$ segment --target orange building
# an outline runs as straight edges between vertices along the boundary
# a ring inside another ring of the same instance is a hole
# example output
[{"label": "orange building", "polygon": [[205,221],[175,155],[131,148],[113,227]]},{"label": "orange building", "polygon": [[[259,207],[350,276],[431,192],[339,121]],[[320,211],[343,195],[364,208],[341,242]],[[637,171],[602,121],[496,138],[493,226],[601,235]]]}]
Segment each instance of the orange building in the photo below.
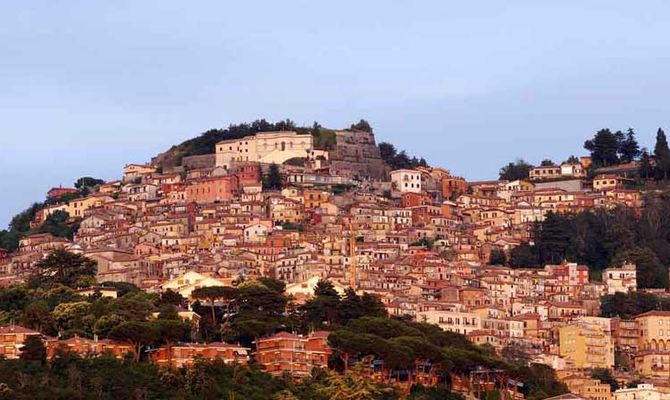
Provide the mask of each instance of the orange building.
[{"label": "orange building", "polygon": [[76,353],[82,356],[96,356],[104,354],[110,354],[117,358],[123,358],[129,353],[134,353],[133,345],[112,341],[108,339],[101,340],[84,338],[76,336],[65,340],[47,340],[46,344],[47,354],[47,358],[51,359],[58,354],[59,349],[71,352]]},{"label": "orange building", "polygon": [[303,197],[305,208],[310,209],[314,209],[320,207],[321,204],[328,202],[330,197],[330,193],[325,191],[320,190],[308,189],[303,190]]},{"label": "orange building", "polygon": [[0,327],[0,355],[8,359],[14,359],[18,358],[21,352],[21,349],[27,337],[35,335],[39,336],[40,333],[24,327],[13,325],[5,326]]},{"label": "orange building", "polygon": [[443,177],[441,181],[442,191],[442,197],[445,199],[450,199],[455,196],[465,193],[468,189],[468,185],[464,178],[448,176],[449,177]]},{"label": "orange building", "polygon": [[404,208],[411,207],[415,207],[427,205],[432,205],[432,200],[429,195],[422,193],[406,192],[401,195],[401,206]]},{"label": "orange building", "polygon": [[239,181],[239,185],[243,187],[246,186],[256,185],[260,183],[260,165],[252,163],[246,163],[236,167],[235,170],[234,175],[238,177]]},{"label": "orange building", "polygon": [[327,369],[328,365],[328,359],[332,351],[327,345],[328,331],[318,331],[309,336],[305,337],[286,332],[281,332],[273,336],[257,340],[257,348],[256,361],[261,364],[265,371],[273,375],[281,375],[286,372],[296,377],[309,376],[313,368]]},{"label": "orange building", "polygon": [[230,176],[226,176],[211,178],[206,178],[198,181],[190,185],[186,188],[186,200],[198,203],[211,203],[219,201],[226,201],[231,199],[239,190],[239,180],[237,176],[232,175]]},{"label": "orange building", "polygon": [[[233,363],[246,364],[248,360],[249,349],[241,346],[220,342],[213,342],[205,344],[190,343],[172,346],[172,367],[179,368],[192,366],[197,359],[208,360],[222,360],[227,364],[235,364]],[[160,366],[167,366],[168,360],[168,353],[166,347],[161,347],[152,351],[149,356],[150,360]]]}]

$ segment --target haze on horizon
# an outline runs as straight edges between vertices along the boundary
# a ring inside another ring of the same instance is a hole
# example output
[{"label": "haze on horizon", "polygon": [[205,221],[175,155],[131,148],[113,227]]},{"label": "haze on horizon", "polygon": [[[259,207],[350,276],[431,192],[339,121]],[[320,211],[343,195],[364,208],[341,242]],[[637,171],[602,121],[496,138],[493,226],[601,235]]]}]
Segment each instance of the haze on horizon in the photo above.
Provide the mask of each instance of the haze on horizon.
[{"label": "haze on horizon", "polygon": [[208,129],[261,118],[276,120],[288,118],[307,126],[316,120],[326,127],[341,128],[364,117],[373,125],[378,141],[386,141],[469,179],[496,178],[499,167],[519,156],[535,164],[545,157],[560,162],[572,154],[583,155],[582,143],[599,128],[635,129],[642,145],[652,148],[657,127],[670,128],[670,24],[670,3],[658,0],[639,3],[624,1],[559,1],[404,2],[387,0],[331,3],[300,1],[199,2],[197,7],[175,1],[79,2],[44,1],[0,3],[0,193],[0,230],[12,216],[35,201],[41,201],[49,187],[71,184],[76,178],[87,175],[107,179],[119,178],[124,163],[148,161],[154,154]]}]

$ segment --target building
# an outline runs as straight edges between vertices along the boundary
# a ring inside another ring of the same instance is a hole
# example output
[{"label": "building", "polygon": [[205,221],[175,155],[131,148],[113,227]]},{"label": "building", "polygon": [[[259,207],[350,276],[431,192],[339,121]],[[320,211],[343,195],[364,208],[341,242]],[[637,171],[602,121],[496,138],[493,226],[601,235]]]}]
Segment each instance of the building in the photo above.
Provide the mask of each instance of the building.
[{"label": "building", "polygon": [[40,336],[39,332],[30,329],[15,325],[9,325],[0,327],[0,356],[9,359],[18,359],[24,343],[29,336]]},{"label": "building", "polygon": [[529,180],[542,180],[557,179],[562,177],[562,170],[561,166],[552,165],[550,166],[540,166],[531,168],[529,174]]},{"label": "building", "polygon": [[233,175],[223,176],[203,179],[193,183],[186,188],[186,200],[190,202],[201,203],[211,203],[231,200],[234,195],[238,193],[240,189],[238,176]]},{"label": "building", "polygon": [[255,356],[256,362],[260,364],[265,371],[273,375],[278,376],[287,373],[295,377],[302,377],[309,376],[314,368],[327,369],[329,356],[332,352],[327,343],[329,332],[325,331],[319,331],[307,336],[301,336],[286,332],[281,332],[269,337],[257,340],[257,351]]},{"label": "building", "polygon": [[654,310],[635,316],[635,320],[639,323],[639,333],[638,348],[642,350],[670,350],[670,311],[658,311]]},{"label": "building", "polygon": [[290,159],[295,158],[307,158],[313,149],[313,137],[308,134],[301,135],[294,131],[281,131],[277,132],[264,132],[238,139],[224,140],[216,144],[216,166],[221,166],[230,170],[234,163],[239,162],[257,162],[270,164],[271,163],[281,164]]},{"label": "building", "polygon": [[612,400],[611,386],[607,383],[604,383],[599,380],[577,375],[572,375],[561,379],[567,386],[571,393],[577,394],[591,400]]},{"label": "building", "polygon": [[210,361],[217,360],[222,360],[227,364],[247,364],[249,357],[249,349],[241,346],[220,342],[214,342],[205,344],[193,343],[188,343],[171,346],[172,355],[168,358],[168,351],[166,347],[160,347],[151,351],[149,355],[150,360],[160,366],[167,366],[170,361],[173,368],[192,367],[197,360],[206,360]]},{"label": "building", "polygon": [[606,285],[609,296],[618,292],[626,293],[637,290],[636,268],[635,264],[625,263],[621,268],[607,268],[602,273],[602,280]]},{"label": "building", "polygon": [[637,385],[637,387],[631,388],[624,388],[616,390],[613,394],[614,400],[667,400],[670,396],[666,393],[661,392],[658,388],[655,388],[653,384],[641,384],[643,383]]},{"label": "building", "polygon": [[559,336],[559,355],[566,358],[568,365],[578,369],[593,368],[604,368],[611,369],[614,365],[614,350],[613,341],[611,335],[598,325],[585,323],[572,323],[558,328]]},{"label": "building", "polygon": [[392,187],[396,192],[405,193],[409,192],[418,193],[422,192],[421,173],[418,171],[407,169],[399,169],[391,172],[391,177]]},{"label": "building", "polygon": [[467,335],[474,331],[482,330],[483,326],[481,316],[475,313],[446,310],[430,310],[426,311],[418,312],[416,317],[417,321],[438,325],[443,330]]},{"label": "building", "polygon": [[54,188],[50,189],[47,193],[47,198],[50,199],[57,200],[61,197],[66,194],[74,194],[78,193],[78,190],[74,188],[69,188],[57,187],[59,188]]}]

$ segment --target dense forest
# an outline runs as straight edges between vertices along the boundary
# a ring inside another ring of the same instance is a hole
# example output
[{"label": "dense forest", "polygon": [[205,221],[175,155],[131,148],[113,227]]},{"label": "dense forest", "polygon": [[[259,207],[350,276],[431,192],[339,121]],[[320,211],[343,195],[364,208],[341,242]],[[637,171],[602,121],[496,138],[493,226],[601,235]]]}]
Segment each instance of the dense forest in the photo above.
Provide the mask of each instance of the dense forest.
[{"label": "dense forest", "polygon": [[[0,398],[125,398],[171,398],[194,399],[218,398],[281,399],[339,399],[342,393],[367,393],[359,399],[392,399],[401,397],[397,389],[383,383],[372,383],[362,369],[380,368],[388,383],[393,378],[412,381],[420,371],[440,378],[441,385],[429,390],[416,385],[410,399],[458,398],[449,393],[449,373],[466,373],[477,367],[505,368],[514,377],[526,383],[522,390],[533,400],[566,391],[550,368],[538,365],[528,366],[527,360],[499,357],[490,349],[472,345],[461,335],[443,331],[438,326],[387,317],[384,306],[377,297],[367,294],[359,295],[351,290],[340,296],[329,281],[319,281],[312,299],[301,305],[294,304],[284,292],[284,282],[268,278],[240,283],[237,287],[212,287],[199,289],[192,294],[197,300],[191,307],[203,317],[197,328],[180,321],[175,307],[186,306],[186,300],[173,291],[148,294],[130,284],[104,283],[118,288],[120,297],[80,296],[73,288],[95,284],[95,263],[80,255],[58,250],[39,263],[37,273],[29,278],[26,284],[0,289],[0,326],[13,322],[49,335],[109,338],[132,344],[137,351],[121,361],[105,357],[90,359],[64,353],[47,364],[41,342],[27,344],[21,360],[0,360]],[[254,366],[226,366],[216,362],[203,362],[189,370],[160,370],[146,361],[144,349],[194,340],[207,342],[223,340],[251,347],[257,338],[282,331],[306,333],[318,329],[331,330],[329,341],[334,351],[330,362],[333,372],[315,372],[312,378],[297,383],[287,378],[271,378]],[[223,305],[200,305],[213,298],[221,299]],[[158,319],[149,318],[157,311]]]},{"label": "dense forest", "polygon": [[653,191],[644,195],[645,206],[640,216],[636,215],[632,210],[622,207],[610,210],[597,209],[576,213],[549,213],[544,221],[534,226],[532,244],[524,243],[512,250],[508,264],[514,267],[541,267],[547,264],[555,264],[565,260],[585,264],[590,267],[593,277],[598,278],[602,269],[628,261],[637,264],[638,272],[638,286],[642,288],[660,288],[667,287],[668,281],[667,267],[670,263],[670,192]]}]

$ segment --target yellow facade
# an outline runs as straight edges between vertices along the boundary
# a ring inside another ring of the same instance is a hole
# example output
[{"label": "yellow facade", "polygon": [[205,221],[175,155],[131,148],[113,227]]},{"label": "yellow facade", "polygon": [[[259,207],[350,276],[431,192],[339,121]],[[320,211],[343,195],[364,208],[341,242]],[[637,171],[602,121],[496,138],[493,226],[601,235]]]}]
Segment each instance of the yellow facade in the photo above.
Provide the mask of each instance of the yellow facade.
[{"label": "yellow facade", "polygon": [[611,335],[599,326],[589,324],[579,323],[565,326],[559,328],[559,352],[560,356],[564,357],[570,366],[581,369],[588,368],[612,368],[614,364],[614,350],[613,341]]}]

